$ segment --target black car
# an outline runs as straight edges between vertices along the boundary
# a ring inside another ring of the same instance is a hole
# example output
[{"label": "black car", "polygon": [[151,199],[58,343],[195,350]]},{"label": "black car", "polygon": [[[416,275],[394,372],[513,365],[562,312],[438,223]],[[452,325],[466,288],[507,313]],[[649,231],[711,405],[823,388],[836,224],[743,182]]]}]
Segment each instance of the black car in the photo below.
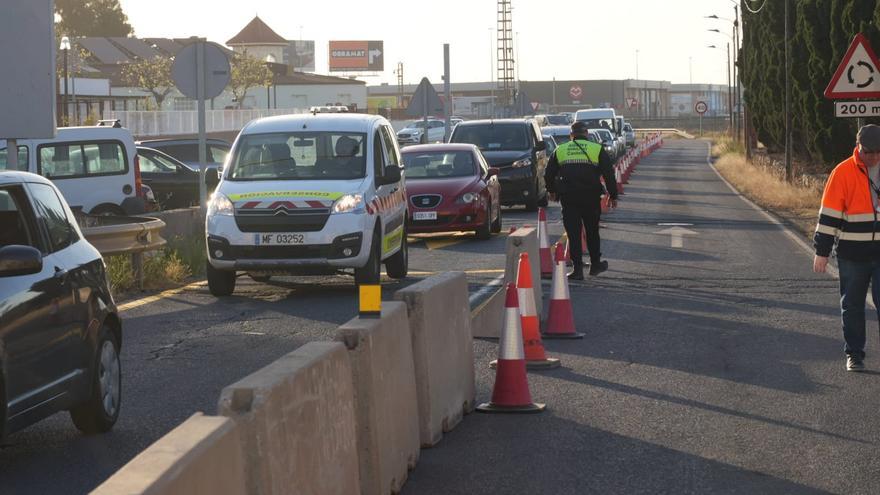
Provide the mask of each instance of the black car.
[{"label": "black car", "polygon": [[110,430],[118,419],[121,395],[120,349],[122,334],[121,322],[109,289],[104,263],[100,254],[83,236],[70,209],[55,186],[45,178],[25,172],[0,172],[0,271],[0,438],[60,411],[68,410],[75,426],[85,433],[98,433]]},{"label": "black car", "polygon": [[503,205],[525,204],[527,211],[536,211],[538,206],[546,206],[548,198],[544,182],[544,173],[547,163],[548,157],[540,128],[533,119],[498,119],[496,120],[476,120],[459,123],[452,132],[450,142],[474,144],[481,150],[489,165],[500,169],[501,201]]},{"label": "black car", "polygon": [[[147,147],[161,151],[184,163],[194,169],[198,170],[199,164],[199,152],[198,139],[190,138],[182,138],[180,139],[162,139],[139,141],[135,145]],[[205,167],[209,169],[221,169],[229,153],[231,145],[223,139],[206,139],[206,158]]]},{"label": "black car", "polygon": [[[185,208],[199,204],[199,172],[176,159],[160,151],[139,145],[137,151],[142,182],[152,189],[155,199],[163,209]],[[218,186],[219,178],[216,170],[207,170],[205,177],[208,195]]]}]

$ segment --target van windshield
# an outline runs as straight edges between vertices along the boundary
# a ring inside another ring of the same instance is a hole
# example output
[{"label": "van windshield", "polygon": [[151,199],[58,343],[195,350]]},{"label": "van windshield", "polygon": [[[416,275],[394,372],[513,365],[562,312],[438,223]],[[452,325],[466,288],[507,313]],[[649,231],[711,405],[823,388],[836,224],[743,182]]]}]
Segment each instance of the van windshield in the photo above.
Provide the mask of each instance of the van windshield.
[{"label": "van windshield", "polygon": [[364,178],[366,170],[366,134],[334,131],[304,132],[261,134],[242,136],[235,150],[228,179],[235,181],[288,180],[344,180]]},{"label": "van windshield", "polygon": [[580,122],[585,122],[589,128],[593,128],[597,129],[602,128],[607,129],[611,132],[614,128],[614,124],[612,119],[608,118],[598,118],[594,119],[579,119]]},{"label": "van windshield", "polygon": [[484,125],[456,126],[455,132],[452,138],[452,142],[473,144],[485,151],[501,151],[524,150],[530,149],[530,144],[525,125],[511,124],[486,124]]}]

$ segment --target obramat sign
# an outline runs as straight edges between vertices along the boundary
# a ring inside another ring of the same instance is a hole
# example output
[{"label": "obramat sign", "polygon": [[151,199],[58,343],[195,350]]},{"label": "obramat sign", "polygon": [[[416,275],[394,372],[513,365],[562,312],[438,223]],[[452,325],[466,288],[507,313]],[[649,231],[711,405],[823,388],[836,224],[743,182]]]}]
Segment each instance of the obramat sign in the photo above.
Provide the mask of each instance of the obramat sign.
[{"label": "obramat sign", "polygon": [[384,50],[382,41],[329,41],[329,69],[331,72],[384,71]]}]

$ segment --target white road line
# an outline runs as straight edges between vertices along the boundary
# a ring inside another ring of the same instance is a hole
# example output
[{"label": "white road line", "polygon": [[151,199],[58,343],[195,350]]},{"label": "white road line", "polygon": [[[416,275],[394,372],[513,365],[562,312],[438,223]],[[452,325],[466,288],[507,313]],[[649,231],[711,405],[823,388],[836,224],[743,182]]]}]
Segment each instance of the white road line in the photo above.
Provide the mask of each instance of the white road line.
[{"label": "white road line", "polygon": [[472,306],[475,302],[485,295],[493,292],[494,288],[502,285],[505,275],[501,274],[489,282],[483,287],[469,297],[469,304]]}]

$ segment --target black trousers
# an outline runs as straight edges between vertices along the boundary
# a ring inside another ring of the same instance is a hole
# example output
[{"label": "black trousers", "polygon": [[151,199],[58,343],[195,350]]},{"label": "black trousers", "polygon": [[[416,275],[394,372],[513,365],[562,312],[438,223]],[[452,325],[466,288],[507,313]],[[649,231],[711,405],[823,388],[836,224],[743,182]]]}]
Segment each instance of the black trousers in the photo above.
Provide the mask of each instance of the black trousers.
[{"label": "black trousers", "polygon": [[600,197],[585,199],[578,198],[578,201],[566,201],[564,197],[561,199],[563,223],[569,240],[569,248],[570,256],[575,266],[582,266],[583,247],[581,243],[581,225],[585,228],[588,249],[592,265],[597,265],[601,259],[599,227],[601,208]]}]

